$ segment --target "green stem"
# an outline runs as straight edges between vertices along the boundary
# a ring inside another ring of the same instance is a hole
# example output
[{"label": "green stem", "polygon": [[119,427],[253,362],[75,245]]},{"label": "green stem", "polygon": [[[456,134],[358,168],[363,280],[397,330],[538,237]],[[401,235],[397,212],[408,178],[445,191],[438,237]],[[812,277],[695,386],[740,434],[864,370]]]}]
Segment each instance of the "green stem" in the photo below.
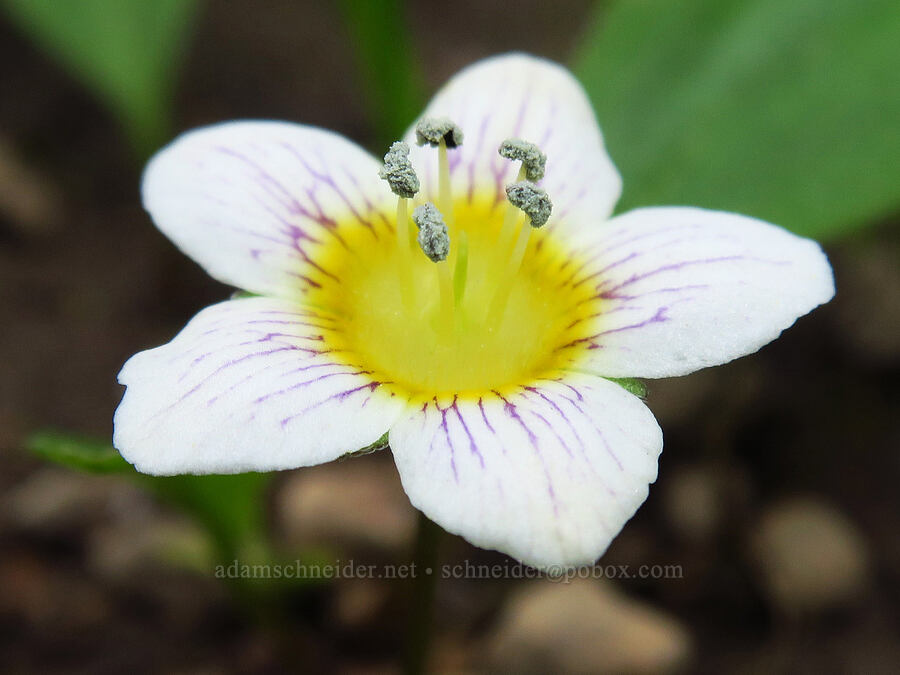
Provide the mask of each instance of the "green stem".
[{"label": "green stem", "polygon": [[412,596],[409,601],[409,610],[404,671],[408,675],[419,675],[424,673],[432,630],[433,618],[433,607],[438,575],[439,546],[444,531],[420,512],[418,516],[418,525],[413,556]]},{"label": "green stem", "polygon": [[402,133],[405,126],[418,115],[424,101],[423,78],[419,65],[420,61],[412,40],[413,32],[407,27],[404,0],[341,0],[338,5],[342,11],[360,72],[362,85],[369,100],[378,138],[377,147],[386,147]]}]

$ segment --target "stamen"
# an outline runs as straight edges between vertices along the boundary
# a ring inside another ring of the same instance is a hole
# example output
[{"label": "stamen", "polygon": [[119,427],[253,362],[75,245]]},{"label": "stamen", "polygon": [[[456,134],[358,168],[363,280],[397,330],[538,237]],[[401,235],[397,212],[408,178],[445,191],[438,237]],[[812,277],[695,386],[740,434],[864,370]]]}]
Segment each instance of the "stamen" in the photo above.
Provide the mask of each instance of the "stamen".
[{"label": "stamen", "polygon": [[409,233],[408,222],[409,218],[408,213],[408,204],[409,200],[402,197],[398,199],[396,217],[398,247],[403,258],[408,258],[408,253],[410,249]]},{"label": "stamen", "polygon": [[529,219],[529,226],[523,225],[520,229],[516,243],[511,256],[507,262],[501,283],[488,310],[487,321],[499,321],[502,317],[513,281],[519,270],[526,251],[532,230],[539,228],[546,224],[552,212],[552,203],[546,192],[541,188],[525,180],[507,186],[506,191],[509,203],[526,214]]},{"label": "stamen", "polygon": [[391,190],[401,198],[413,198],[420,188],[420,183],[409,157],[409,145],[402,141],[396,141],[391,145],[389,150],[384,156],[384,165],[379,171],[379,176],[388,182]]},{"label": "stamen", "polygon": [[[507,201],[503,222],[495,249],[501,256],[505,255],[508,249],[515,232],[515,226],[521,215],[520,211],[513,207],[511,203]],[[523,164],[520,168],[516,182],[520,182],[525,179],[526,173],[526,168]]]},{"label": "stamen", "polygon": [[522,181],[509,185],[506,189],[507,198],[511,204],[521,210],[529,217],[532,228],[540,228],[546,223],[550,216],[552,209],[552,204],[545,190],[527,181]]},{"label": "stamen", "polygon": [[438,146],[439,158],[439,202],[443,211],[446,215],[451,226],[455,224],[449,166],[449,162],[446,143],[442,140]]},{"label": "stamen", "polygon": [[[541,180],[544,175],[547,157],[537,145],[521,139],[510,138],[505,140],[499,147],[498,151],[501,156],[507,159],[521,162],[525,173],[524,177],[533,182]],[[519,178],[517,182],[523,179]]]},{"label": "stamen", "polygon": [[396,222],[396,233],[398,245],[399,257],[398,264],[400,280],[400,289],[403,302],[405,307],[409,308],[413,306],[413,295],[414,291],[411,273],[411,255],[408,207],[409,199],[399,196],[397,205]]},{"label": "stamen", "polygon": [[399,269],[401,293],[405,306],[411,307],[413,289],[410,271],[411,253],[410,249],[408,219],[408,200],[416,195],[420,187],[419,180],[409,159],[409,145],[401,140],[393,143],[384,157],[384,164],[378,175],[387,181],[392,191],[398,195],[396,230],[399,254]]},{"label": "stamen", "polygon": [[427,202],[416,208],[413,212],[413,219],[419,229],[417,240],[425,255],[435,263],[445,261],[449,252],[449,237],[448,230],[441,214],[433,203]]},{"label": "stamen", "polygon": [[453,121],[444,117],[427,117],[419,121],[416,127],[416,139],[419,146],[429,145],[436,147],[442,142],[449,148],[455,148],[463,143],[463,132]]},{"label": "stamen", "polygon": [[416,137],[418,145],[423,146],[427,144],[438,148],[439,154],[438,188],[438,205],[447,220],[448,225],[453,228],[455,224],[447,148],[457,148],[463,141],[463,133],[459,126],[449,119],[444,117],[427,117],[419,121],[416,127]]},{"label": "stamen", "polygon": [[415,209],[413,213],[413,219],[419,229],[417,240],[423,251],[429,259],[436,263],[440,292],[441,314],[444,329],[453,327],[454,290],[449,265],[446,260],[449,253],[450,241],[447,227],[438,209],[431,202],[426,202]]},{"label": "stamen", "polygon": [[[520,161],[521,165],[515,182],[519,183],[527,179],[533,182],[543,179],[547,157],[538,146],[522,139],[508,138],[502,142],[498,149],[498,153],[507,160]],[[503,222],[497,242],[496,249],[501,256],[506,255],[514,235],[519,214],[508,201]]]}]

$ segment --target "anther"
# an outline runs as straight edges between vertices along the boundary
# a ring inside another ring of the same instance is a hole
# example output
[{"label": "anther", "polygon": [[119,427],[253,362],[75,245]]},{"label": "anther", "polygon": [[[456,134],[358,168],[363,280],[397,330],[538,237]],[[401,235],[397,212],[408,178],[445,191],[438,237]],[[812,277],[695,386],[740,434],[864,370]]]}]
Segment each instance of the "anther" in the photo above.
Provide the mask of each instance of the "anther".
[{"label": "anther", "polygon": [[428,202],[417,207],[411,216],[419,229],[417,240],[421,248],[428,258],[437,263],[446,260],[449,253],[450,241],[447,227],[440,212],[432,203]]},{"label": "anther", "polygon": [[547,158],[537,145],[521,139],[508,138],[498,148],[499,154],[506,159],[522,162],[526,177],[529,181],[536,182],[543,178]]},{"label": "anther", "polygon": [[463,132],[453,121],[444,117],[428,117],[420,120],[416,126],[416,133],[417,145],[422,146],[428,144],[432,146],[437,146],[443,141],[447,148],[454,148],[463,144]]},{"label": "anther", "polygon": [[421,185],[409,158],[409,145],[402,141],[395,141],[384,156],[384,165],[379,171],[379,177],[387,181],[393,193],[403,198],[412,198],[418,192]]},{"label": "anther", "polygon": [[531,227],[540,228],[548,221],[552,210],[552,203],[545,190],[527,181],[521,181],[507,186],[506,190],[507,198],[511,204],[525,213],[529,218]]}]

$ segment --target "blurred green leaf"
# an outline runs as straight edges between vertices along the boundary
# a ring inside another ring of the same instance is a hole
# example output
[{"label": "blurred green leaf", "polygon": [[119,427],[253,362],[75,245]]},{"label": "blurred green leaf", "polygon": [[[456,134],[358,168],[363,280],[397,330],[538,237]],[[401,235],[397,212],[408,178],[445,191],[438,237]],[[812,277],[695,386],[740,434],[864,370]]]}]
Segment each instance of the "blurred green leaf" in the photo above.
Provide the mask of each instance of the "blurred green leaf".
[{"label": "blurred green leaf", "polygon": [[31,436],[26,442],[26,449],[47,460],[73,468],[94,473],[117,473],[129,475],[165,500],[187,512],[203,525],[216,541],[220,555],[230,559],[237,557],[265,559],[268,554],[264,537],[265,493],[272,474],[264,473],[248,473],[229,475],[204,475],[152,476],[139,473],[109,444],[80,438],[54,431],[42,431]]},{"label": "blurred green leaf", "polygon": [[378,440],[358,450],[349,452],[341,456],[338,461],[342,461],[356,457],[370,454],[384,450],[389,447],[389,433],[385,432]]},{"label": "blurred green leaf", "polygon": [[575,61],[575,70],[592,97],[611,154],[624,177],[625,191],[620,209],[653,204],[687,204],[738,211],[780,224],[803,235],[825,238],[842,234],[889,213],[900,205],[900,88],[896,85],[900,64],[900,4],[894,0],[627,0],[599,8]]},{"label": "blurred green leaf", "polygon": [[108,473],[133,471],[133,469],[112,446],[105,443],[74,437],[70,435],[44,430],[33,435],[26,441],[26,448],[31,452],[51,462],[93,473]]},{"label": "blurred green leaf", "polygon": [[630,378],[605,378],[617,384],[630,393],[640,398],[645,399],[648,394],[648,389],[646,384],[641,380]]},{"label": "blurred green leaf", "polygon": [[187,475],[156,477],[143,476],[143,481],[162,498],[190,513],[205,526],[218,544],[221,554],[227,558],[266,559],[264,532],[265,528],[264,516],[265,494],[271,474],[259,473],[244,473],[231,475]]},{"label": "blurred green leaf", "polygon": [[379,3],[368,0],[340,0],[341,6],[362,77],[361,83],[372,108],[379,144],[385,146],[397,139],[420,112],[424,100],[423,79],[411,41],[402,0],[383,0]]},{"label": "blurred green leaf", "polygon": [[172,101],[177,69],[197,3],[189,0],[1,0],[6,13],[40,45],[96,92],[120,119],[137,151],[145,156],[170,134]]}]

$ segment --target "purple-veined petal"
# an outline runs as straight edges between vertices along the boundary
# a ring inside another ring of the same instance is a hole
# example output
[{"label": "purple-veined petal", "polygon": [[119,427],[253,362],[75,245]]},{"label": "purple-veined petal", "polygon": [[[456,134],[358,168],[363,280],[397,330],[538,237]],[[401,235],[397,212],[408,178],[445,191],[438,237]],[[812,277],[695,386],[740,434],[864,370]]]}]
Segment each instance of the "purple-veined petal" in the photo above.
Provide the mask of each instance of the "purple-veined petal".
[{"label": "purple-veined petal", "polygon": [[128,387],[114,417],[114,446],[140,471],[151,474],[210,473],[279,470],[322,463],[373,443],[384,434],[406,405],[360,367],[329,348],[329,332],[333,330],[333,318],[280,299],[250,298],[223,302],[201,311],[169,344],[134,355],[122,368],[118,381]]},{"label": "purple-veined petal", "polygon": [[804,315],[834,297],[834,282],[831,267],[819,244],[767,223],[736,214],[683,207],[660,207],[635,210],[614,218],[602,228],[581,231],[573,244],[585,262],[567,271],[567,283],[592,285],[596,310],[583,322],[582,335],[562,347],[580,352],[581,363],[588,371],[609,377],[665,377],[682,375],[757,351]]},{"label": "purple-veined petal", "polygon": [[337,134],[316,128],[281,122],[245,121],[220,124],[185,133],[156,155],[147,166],[142,183],[143,204],[160,230],[219,281],[257,293],[282,297],[296,297],[310,288],[335,281],[332,273],[315,260],[318,249],[341,237],[340,226],[367,228],[374,233],[386,223],[384,213],[393,208],[390,190],[377,174],[380,164],[362,149]]},{"label": "purple-veined petal", "polygon": [[[449,80],[426,107],[423,116],[448,117],[460,126],[465,136],[462,146],[448,151],[454,197],[470,198],[480,193],[501,202],[506,200],[505,186],[515,181],[520,164],[501,158],[497,148],[507,138],[521,138],[538,145],[547,156],[545,177],[540,183],[548,192],[554,205],[550,225],[570,226],[595,225],[604,221],[611,213],[621,191],[621,180],[604,147],[602,136],[590,103],[583,89],[566,68],[544,59],[515,53],[484,59],[462,70]],[[437,200],[437,153],[432,147],[416,147],[414,128],[405,137],[412,149],[411,156],[423,183],[422,199]]]},{"label": "purple-veined petal", "polygon": [[541,380],[510,392],[487,392],[477,398],[451,396],[410,403],[410,408],[391,429],[389,438],[403,485],[414,506],[450,532],[459,534],[477,546],[500,550],[528,564],[541,568],[587,564],[598,558],[647,496],[649,484],[655,480],[663,436],[653,416],[640,400],[612,382],[589,375],[568,374],[557,380]]}]

